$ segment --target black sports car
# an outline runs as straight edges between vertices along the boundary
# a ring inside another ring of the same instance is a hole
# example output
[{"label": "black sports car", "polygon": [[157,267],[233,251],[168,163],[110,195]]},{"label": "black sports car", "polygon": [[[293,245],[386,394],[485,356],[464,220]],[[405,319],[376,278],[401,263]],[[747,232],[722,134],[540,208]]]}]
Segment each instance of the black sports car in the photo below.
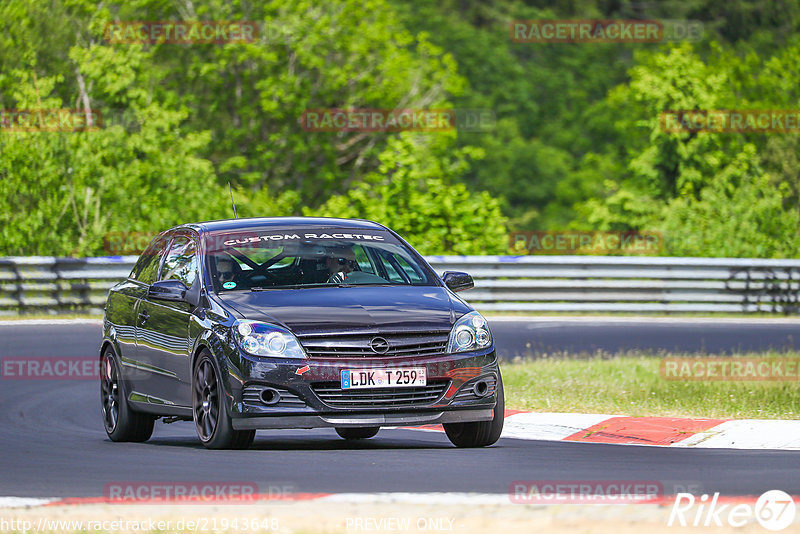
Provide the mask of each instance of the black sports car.
[{"label": "black sports car", "polygon": [[504,403],[502,383],[492,336],[485,319],[454,293],[474,286],[470,274],[446,271],[441,279],[412,247],[390,229],[370,221],[315,218],[259,218],[226,220],[178,226],[154,237],[126,280],[109,290],[100,355],[104,371],[100,387],[105,430],[113,441],[145,441],[151,437],[155,419],[193,420],[202,443],[209,448],[247,448],[259,429],[333,427],[345,439],[372,438],[381,426],[409,426],[442,423],[449,439],[460,447],[486,446],[497,442],[503,426]]}]

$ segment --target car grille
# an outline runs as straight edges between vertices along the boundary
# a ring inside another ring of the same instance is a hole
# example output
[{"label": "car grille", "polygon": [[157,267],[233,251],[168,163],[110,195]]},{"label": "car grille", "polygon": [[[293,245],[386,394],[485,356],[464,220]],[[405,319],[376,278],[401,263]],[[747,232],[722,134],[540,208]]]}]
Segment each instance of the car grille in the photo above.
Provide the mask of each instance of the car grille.
[{"label": "car grille", "polygon": [[497,385],[497,380],[495,376],[481,377],[489,384],[488,393],[483,397],[475,394],[474,390],[475,384],[481,379],[477,379],[468,383],[460,389],[454,397],[453,402],[472,400],[488,397],[495,393]]},{"label": "car grille", "polygon": [[378,388],[347,390],[340,389],[340,383],[334,382],[315,383],[311,386],[322,402],[332,407],[353,408],[415,407],[433,404],[443,396],[449,386],[450,380],[431,381],[427,386],[421,386],[398,388]]},{"label": "car grille", "polygon": [[[307,335],[299,336],[300,342],[307,354],[312,358],[369,357],[425,357],[441,355],[446,351],[450,331],[439,331],[437,332],[426,332],[383,334],[345,334],[323,335]],[[388,342],[388,350],[383,353],[377,352],[371,348],[370,343],[377,338],[381,338]]]},{"label": "car grille", "polygon": [[[276,388],[272,388],[277,390],[280,395],[280,399],[277,403],[271,404],[269,406],[290,407],[306,407],[306,403],[294,394],[284,389]],[[256,406],[267,406],[261,399],[261,394],[265,386],[250,385],[244,388],[243,393],[243,403]]]}]

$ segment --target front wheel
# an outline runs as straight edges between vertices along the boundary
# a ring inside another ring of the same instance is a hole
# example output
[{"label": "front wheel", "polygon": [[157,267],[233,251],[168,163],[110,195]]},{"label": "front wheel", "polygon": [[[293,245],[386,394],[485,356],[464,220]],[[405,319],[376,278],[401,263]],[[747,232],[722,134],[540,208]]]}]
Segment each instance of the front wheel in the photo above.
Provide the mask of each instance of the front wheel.
[{"label": "front wheel", "polygon": [[255,436],[255,430],[238,431],[233,429],[231,419],[223,403],[223,393],[220,376],[209,352],[204,350],[199,356],[194,368],[192,389],[193,417],[198,435],[204,446],[210,449],[247,449],[252,443]]},{"label": "front wheel", "polygon": [[491,445],[498,441],[502,432],[504,420],[504,395],[502,379],[498,371],[497,394],[497,403],[494,409],[492,420],[466,423],[447,423],[443,424],[446,434],[452,443],[458,447],[483,447]]},{"label": "front wheel", "polygon": [[339,436],[347,440],[352,440],[367,439],[375,436],[379,432],[379,427],[364,427],[360,428],[335,428],[336,431]]},{"label": "front wheel", "polygon": [[109,438],[115,442],[145,442],[152,436],[155,418],[147,414],[134,411],[128,403],[118,361],[112,349],[108,348],[105,352],[102,359],[101,396],[101,402],[104,427]]}]

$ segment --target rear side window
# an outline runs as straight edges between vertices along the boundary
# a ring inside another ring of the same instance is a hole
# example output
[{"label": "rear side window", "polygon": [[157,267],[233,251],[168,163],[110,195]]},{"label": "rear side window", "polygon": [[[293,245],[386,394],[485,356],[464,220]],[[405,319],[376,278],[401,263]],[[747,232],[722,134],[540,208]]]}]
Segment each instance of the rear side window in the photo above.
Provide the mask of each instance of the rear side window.
[{"label": "rear side window", "polygon": [[197,276],[197,261],[196,246],[194,240],[187,236],[179,235],[174,238],[164,262],[160,279],[163,280],[178,280],[184,283],[187,288],[192,286]]},{"label": "rear side window", "polygon": [[374,266],[363,246],[357,245],[353,247],[355,258],[361,271],[372,274],[376,274]]},{"label": "rear side window", "polygon": [[160,260],[164,253],[168,241],[165,236],[160,235],[153,239],[148,247],[141,255],[129,277],[149,285],[155,282]]},{"label": "rear side window", "polygon": [[382,252],[378,255],[381,263],[381,267],[385,270],[386,276],[390,281],[399,283],[416,284],[423,282],[426,278],[419,268],[412,264],[403,256],[399,254],[390,252]]}]

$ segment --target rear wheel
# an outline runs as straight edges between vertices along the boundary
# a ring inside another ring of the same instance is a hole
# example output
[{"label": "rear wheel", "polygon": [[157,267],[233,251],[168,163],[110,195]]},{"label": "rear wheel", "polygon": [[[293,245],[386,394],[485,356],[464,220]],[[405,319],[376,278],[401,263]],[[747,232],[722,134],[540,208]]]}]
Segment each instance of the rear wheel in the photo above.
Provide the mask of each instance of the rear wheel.
[{"label": "rear wheel", "polygon": [[339,436],[347,440],[352,440],[367,439],[375,436],[379,432],[379,427],[366,427],[362,428],[336,428],[336,431]]},{"label": "rear wheel", "polygon": [[102,360],[101,395],[102,414],[106,433],[111,440],[117,442],[143,442],[148,440],[152,435],[155,420],[154,416],[134,411],[128,403],[127,397],[118,362],[113,350],[109,347],[104,354]]},{"label": "rear wheel", "polygon": [[193,416],[198,436],[205,447],[212,449],[247,449],[252,443],[255,436],[255,430],[238,431],[233,429],[231,419],[223,404],[223,393],[217,369],[209,352],[204,350],[199,356],[194,368],[192,390]]},{"label": "rear wheel", "polygon": [[498,441],[501,434],[504,421],[504,395],[502,379],[498,371],[497,394],[497,403],[494,409],[492,420],[466,423],[449,423],[443,424],[446,434],[452,443],[458,447],[483,447],[491,445]]}]

